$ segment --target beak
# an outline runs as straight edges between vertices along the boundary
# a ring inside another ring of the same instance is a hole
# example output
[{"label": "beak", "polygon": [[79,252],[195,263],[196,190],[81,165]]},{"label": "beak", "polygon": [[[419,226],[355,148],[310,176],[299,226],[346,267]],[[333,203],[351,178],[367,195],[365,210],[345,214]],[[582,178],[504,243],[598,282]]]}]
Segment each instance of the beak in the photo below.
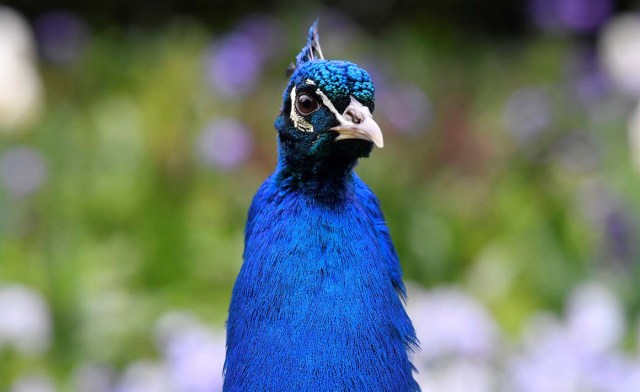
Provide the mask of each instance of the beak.
[{"label": "beak", "polygon": [[377,123],[373,119],[370,109],[351,96],[351,102],[342,115],[337,117],[341,124],[330,129],[339,133],[335,140],[354,139],[360,139],[373,142],[379,148],[383,148],[383,138],[381,130]]}]

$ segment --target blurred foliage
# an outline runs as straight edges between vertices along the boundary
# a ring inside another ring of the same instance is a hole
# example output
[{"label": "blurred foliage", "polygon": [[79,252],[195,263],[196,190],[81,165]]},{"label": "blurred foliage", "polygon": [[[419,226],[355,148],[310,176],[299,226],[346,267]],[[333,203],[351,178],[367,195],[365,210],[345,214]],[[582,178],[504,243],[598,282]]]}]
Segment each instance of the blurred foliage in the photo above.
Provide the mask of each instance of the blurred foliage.
[{"label": "blurred foliage", "polygon": [[[154,357],[153,323],[163,312],[187,309],[222,330],[232,285],[241,264],[244,220],[251,197],[276,163],[276,139],[272,124],[279,109],[285,69],[302,43],[308,19],[294,13],[278,16],[282,43],[262,66],[260,78],[243,97],[227,98],[212,89],[207,78],[207,52],[223,39],[192,19],[180,19],[156,28],[112,28],[95,31],[79,59],[63,66],[42,61],[39,65],[46,96],[42,117],[22,133],[0,136],[0,154],[18,146],[29,146],[43,154],[48,176],[36,193],[20,198],[0,187],[0,280],[35,287],[48,299],[53,315],[53,345],[44,357],[24,357],[5,350],[0,355],[0,390],[11,384],[12,376],[29,367],[48,369],[61,381],[82,361],[109,363],[121,368],[133,358]],[[576,94],[567,64],[594,45],[569,35],[531,34],[517,40],[476,37],[437,25],[408,24],[379,31],[375,40],[356,25],[334,32],[329,13],[320,23],[326,56],[347,59],[373,68],[372,73],[388,90],[407,84],[426,92],[428,106],[417,110],[426,115],[408,131],[397,130],[389,116],[375,114],[385,132],[386,147],[360,163],[357,171],[379,196],[407,278],[428,287],[450,282],[465,285],[489,306],[505,329],[516,334],[526,317],[538,308],[561,309],[566,295],[577,282],[597,278],[613,282],[631,313],[640,306],[637,233],[640,215],[640,180],[629,155],[626,130],[629,102],[609,89],[596,103],[583,103]],[[233,168],[210,166],[197,155],[202,130],[216,118],[235,118],[250,128],[254,146],[249,160]],[[549,109],[549,125],[521,141],[505,124],[505,109],[514,91],[526,88],[541,90]],[[612,228],[610,220],[616,217],[624,223]]]}]

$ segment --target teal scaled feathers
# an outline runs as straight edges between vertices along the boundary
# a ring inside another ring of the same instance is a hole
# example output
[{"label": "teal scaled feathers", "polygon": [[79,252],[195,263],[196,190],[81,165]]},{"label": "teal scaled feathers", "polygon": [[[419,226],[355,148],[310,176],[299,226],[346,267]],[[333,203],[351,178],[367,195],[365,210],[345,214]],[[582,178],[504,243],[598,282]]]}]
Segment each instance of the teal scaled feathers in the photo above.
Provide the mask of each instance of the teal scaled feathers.
[{"label": "teal scaled feathers", "polygon": [[291,86],[302,76],[307,76],[311,79],[319,82],[319,88],[330,95],[334,103],[338,101],[349,104],[349,92],[355,96],[358,100],[371,106],[373,111],[375,89],[366,71],[354,64],[346,61],[325,61],[319,42],[319,36],[317,32],[318,24],[317,19],[309,30],[308,40],[307,44],[296,57],[296,65],[290,65],[291,79],[285,91],[285,95],[291,90]]},{"label": "teal scaled feathers", "polygon": [[285,93],[291,91],[291,87],[305,78],[317,81],[317,86],[326,94],[330,97],[336,108],[344,108],[349,104],[351,95],[364,104],[374,109],[374,100],[375,90],[369,76],[365,71],[354,64],[346,61],[315,60],[315,61],[301,64],[292,75],[288,86],[285,90]]},{"label": "teal scaled feathers", "polygon": [[295,69],[285,90],[280,114],[275,122],[278,138],[278,163],[274,172],[259,189],[249,210],[245,234],[244,261],[233,290],[227,325],[227,349],[224,392],[267,392],[381,391],[404,392],[419,391],[407,351],[417,347],[415,332],[403,306],[404,289],[399,262],[377,198],[369,188],[353,171],[358,159],[369,156],[374,145],[383,146],[382,134],[371,113],[374,109],[374,88],[368,73],[351,62],[324,60],[315,23],[310,30],[307,44],[296,58]]}]

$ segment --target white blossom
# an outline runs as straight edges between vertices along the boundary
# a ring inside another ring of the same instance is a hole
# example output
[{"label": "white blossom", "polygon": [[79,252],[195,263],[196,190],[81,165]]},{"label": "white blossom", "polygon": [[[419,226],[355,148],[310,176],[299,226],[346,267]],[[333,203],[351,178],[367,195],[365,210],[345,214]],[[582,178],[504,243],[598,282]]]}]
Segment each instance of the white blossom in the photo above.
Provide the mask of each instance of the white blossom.
[{"label": "white blossom", "polygon": [[11,387],[10,392],[56,392],[55,386],[51,380],[47,377],[43,376],[29,376],[22,378],[18,379]]},{"label": "white blossom", "polygon": [[605,68],[612,79],[621,90],[636,96],[640,96],[640,57],[640,17],[632,14],[623,14],[613,19],[607,24],[601,37],[600,48],[603,61]]},{"label": "white blossom", "polygon": [[457,288],[449,287],[447,288],[440,288],[425,292],[413,290],[409,293],[409,301],[408,312],[413,321],[418,338],[421,342],[421,350],[417,355],[421,358],[429,360],[450,355],[487,356],[492,353],[498,338],[498,330],[494,320],[484,307],[468,294]]},{"label": "white blossom", "polygon": [[620,341],[624,332],[625,324],[623,312],[616,295],[604,286],[593,283],[584,283],[576,288],[569,298],[566,312],[568,333],[582,349],[590,353],[599,353],[614,348]]},{"label": "white blossom", "polygon": [[159,343],[165,356],[165,361],[172,384],[177,391],[192,392],[215,392],[222,391],[222,376],[225,354],[225,340],[223,335],[214,333],[190,314],[173,312],[164,315],[160,320],[156,329]]},{"label": "white blossom", "polygon": [[47,304],[42,296],[27,287],[16,285],[0,287],[0,347],[9,346],[25,354],[41,354],[49,347],[51,335],[51,315]]},{"label": "white blossom", "polygon": [[115,392],[176,392],[171,388],[166,369],[162,364],[150,361],[137,361],[128,366],[115,388]]},{"label": "white blossom", "polygon": [[33,123],[40,113],[43,99],[43,87],[34,60],[34,46],[31,32],[25,20],[15,11],[7,7],[0,6],[0,87],[0,133],[12,133],[23,129]]}]

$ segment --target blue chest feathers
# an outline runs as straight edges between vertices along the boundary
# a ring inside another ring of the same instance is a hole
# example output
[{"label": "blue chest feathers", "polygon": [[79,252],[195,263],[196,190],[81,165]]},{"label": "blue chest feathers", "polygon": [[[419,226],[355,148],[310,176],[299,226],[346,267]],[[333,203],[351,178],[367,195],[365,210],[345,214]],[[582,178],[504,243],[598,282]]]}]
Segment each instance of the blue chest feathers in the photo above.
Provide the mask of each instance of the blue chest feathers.
[{"label": "blue chest feathers", "polygon": [[234,289],[229,313],[225,391],[401,391],[417,391],[418,387],[412,377],[412,366],[407,357],[407,347],[415,342],[413,331],[394,282],[394,265],[387,260],[389,253],[381,239],[379,223],[371,213],[373,207],[357,185],[356,177],[336,199],[328,203],[303,193],[284,189],[270,179],[261,188],[252,204],[246,230],[244,262]]}]

